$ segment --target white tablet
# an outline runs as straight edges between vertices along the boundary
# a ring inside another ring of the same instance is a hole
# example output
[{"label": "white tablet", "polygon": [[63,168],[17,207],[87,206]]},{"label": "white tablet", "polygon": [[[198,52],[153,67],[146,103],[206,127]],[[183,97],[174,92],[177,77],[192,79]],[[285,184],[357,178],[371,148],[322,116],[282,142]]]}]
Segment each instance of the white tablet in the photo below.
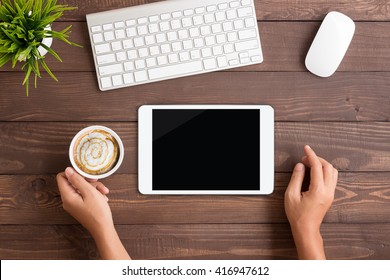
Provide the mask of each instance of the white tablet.
[{"label": "white tablet", "polygon": [[140,107],[138,112],[139,122],[139,152],[138,156],[139,190],[142,194],[197,194],[248,195],[270,194],[274,187],[274,110],[271,106],[245,105],[146,105]]}]

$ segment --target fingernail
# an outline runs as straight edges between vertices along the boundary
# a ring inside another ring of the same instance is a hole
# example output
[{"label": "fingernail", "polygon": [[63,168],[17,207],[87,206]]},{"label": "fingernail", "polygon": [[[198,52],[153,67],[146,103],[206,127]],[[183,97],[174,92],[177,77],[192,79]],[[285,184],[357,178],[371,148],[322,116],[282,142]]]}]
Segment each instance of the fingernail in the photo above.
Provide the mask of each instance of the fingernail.
[{"label": "fingernail", "polygon": [[65,171],[66,176],[71,176],[74,172],[74,171],[71,167],[67,167]]},{"label": "fingernail", "polygon": [[307,150],[308,149],[310,149],[312,148],[308,145],[306,145]]},{"label": "fingernail", "polygon": [[302,163],[298,163],[297,165],[296,163],[295,170],[298,171],[303,171],[304,169],[304,165]]}]

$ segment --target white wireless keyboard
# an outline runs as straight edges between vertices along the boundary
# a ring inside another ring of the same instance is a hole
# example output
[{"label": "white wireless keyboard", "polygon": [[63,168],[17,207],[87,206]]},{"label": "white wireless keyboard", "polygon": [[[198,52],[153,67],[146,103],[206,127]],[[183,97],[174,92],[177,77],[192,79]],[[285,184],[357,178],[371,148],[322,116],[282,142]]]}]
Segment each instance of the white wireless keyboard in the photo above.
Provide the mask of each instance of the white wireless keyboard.
[{"label": "white wireless keyboard", "polygon": [[87,15],[87,20],[99,86],[102,91],[208,72],[261,63],[263,59],[253,0],[232,1],[224,0],[170,0]]}]

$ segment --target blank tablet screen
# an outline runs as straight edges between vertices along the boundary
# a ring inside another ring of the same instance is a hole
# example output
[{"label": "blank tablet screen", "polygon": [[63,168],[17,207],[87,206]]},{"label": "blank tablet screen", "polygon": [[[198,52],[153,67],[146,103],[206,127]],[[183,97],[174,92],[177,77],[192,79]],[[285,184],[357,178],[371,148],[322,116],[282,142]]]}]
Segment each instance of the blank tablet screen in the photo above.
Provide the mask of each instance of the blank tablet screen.
[{"label": "blank tablet screen", "polygon": [[246,190],[251,191],[260,189],[260,109],[154,109],[152,114],[153,122],[153,143],[152,170],[153,190],[162,191],[208,190],[213,191],[239,191]]}]

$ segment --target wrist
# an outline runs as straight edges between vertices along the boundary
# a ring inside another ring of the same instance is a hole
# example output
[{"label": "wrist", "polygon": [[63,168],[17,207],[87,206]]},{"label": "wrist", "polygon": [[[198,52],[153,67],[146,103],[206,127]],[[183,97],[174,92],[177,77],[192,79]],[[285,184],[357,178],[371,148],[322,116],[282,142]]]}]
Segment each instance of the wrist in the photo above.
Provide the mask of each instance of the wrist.
[{"label": "wrist", "polygon": [[320,231],[320,227],[310,226],[302,226],[304,227],[291,226],[295,244],[297,249],[299,259],[326,259],[324,250],[323,245],[323,240]]}]

